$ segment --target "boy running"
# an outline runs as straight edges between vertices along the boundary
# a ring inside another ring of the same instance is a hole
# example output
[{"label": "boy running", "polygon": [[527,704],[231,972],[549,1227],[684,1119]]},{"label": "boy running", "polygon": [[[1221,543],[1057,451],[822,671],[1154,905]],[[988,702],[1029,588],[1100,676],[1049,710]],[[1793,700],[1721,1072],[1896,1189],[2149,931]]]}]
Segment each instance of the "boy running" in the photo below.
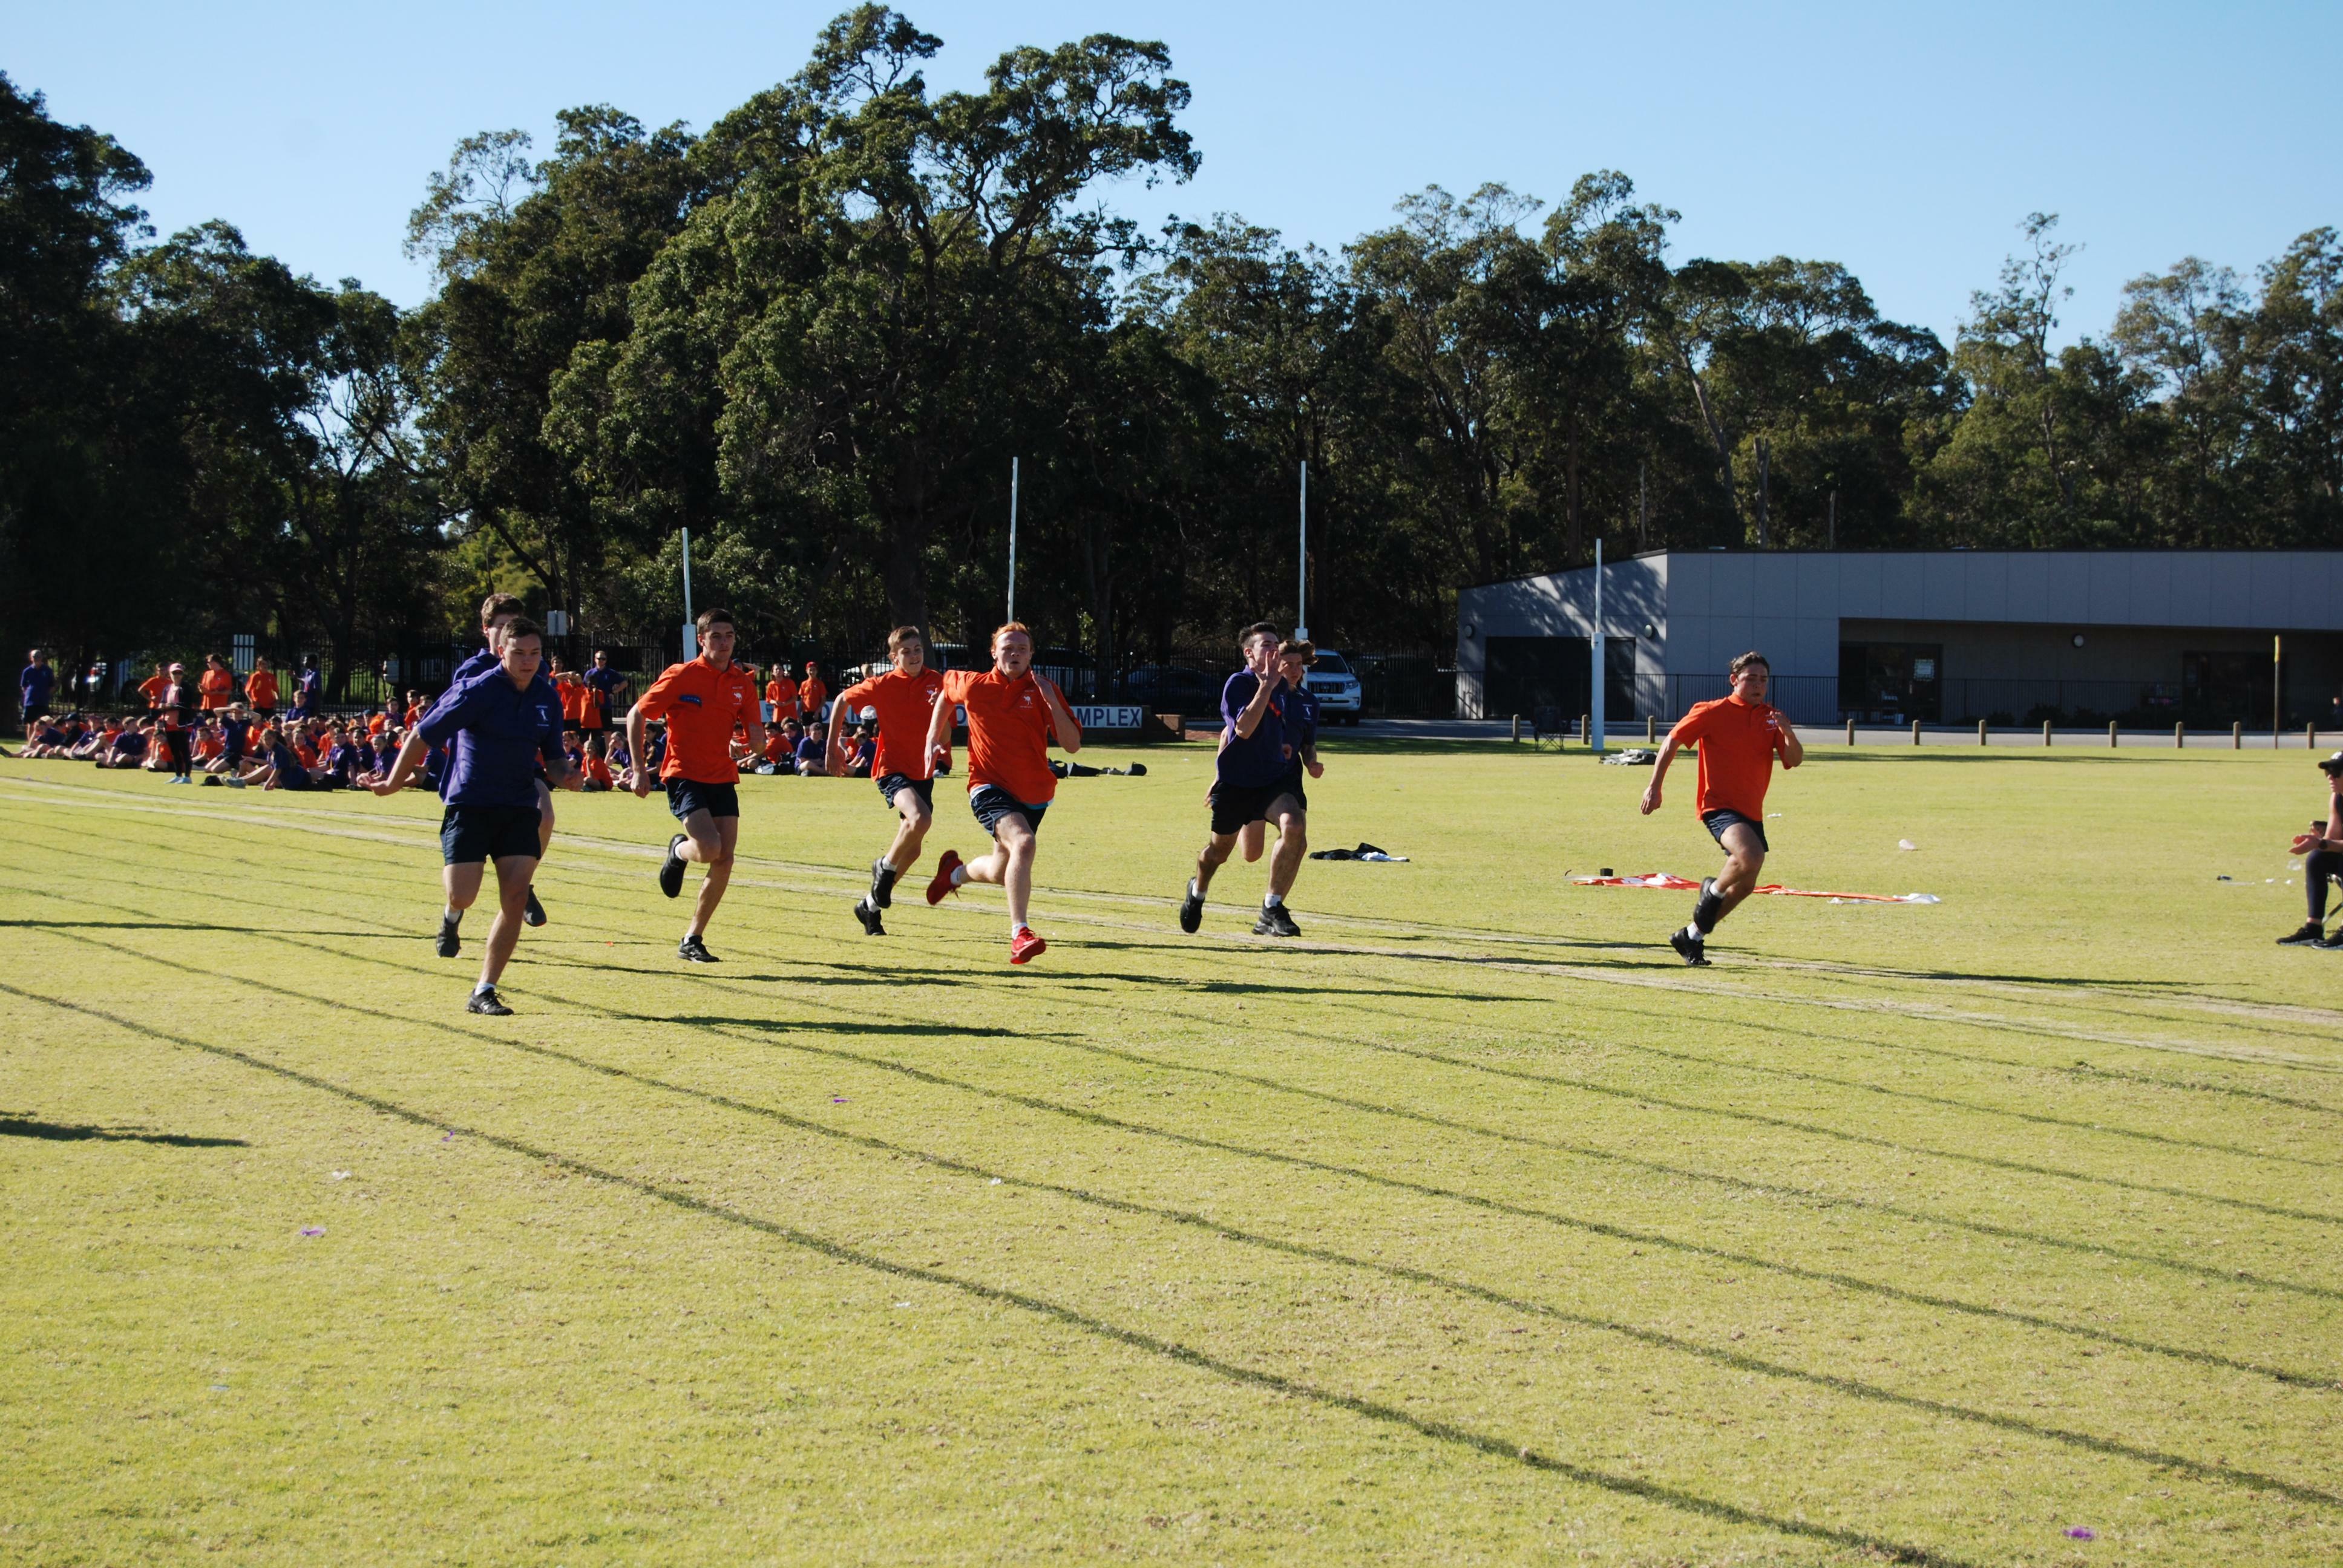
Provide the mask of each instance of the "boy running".
[{"label": "boy running", "polygon": [[1287,737],[1287,686],[1280,668],[1281,638],[1275,627],[1259,622],[1241,634],[1241,648],[1247,664],[1225,683],[1222,703],[1224,729],[1216,767],[1216,780],[1208,796],[1212,811],[1210,834],[1180,907],[1182,930],[1193,934],[1199,928],[1210,883],[1248,825],[1274,820],[1281,837],[1271,864],[1268,890],[1253,933],[1292,938],[1302,934],[1284,904],[1306,850],[1305,812],[1297,772],[1288,778],[1299,752]]},{"label": "boy running", "polygon": [[[627,729],[630,756],[647,758],[647,724],[657,718],[666,720],[667,749],[657,773],[668,794],[669,810],[685,829],[672,836],[658,879],[661,891],[671,900],[679,894],[688,861],[706,868],[690,923],[677,950],[687,962],[718,962],[704,944],[704,933],[728,887],[739,835],[738,770],[729,744],[736,723],[744,726],[751,746],[761,750],[764,737],[754,681],[731,661],[737,633],[728,610],[710,609],[696,618],[699,657],[669,668],[628,713]],[[639,798],[649,794],[654,774],[647,764],[631,768],[626,783]]]},{"label": "boy running", "polygon": [[540,772],[568,788],[577,783],[561,755],[558,699],[542,674],[541,634],[534,622],[517,617],[503,628],[499,660],[449,689],[408,736],[386,779],[371,788],[378,796],[395,795],[434,746],[452,739],[456,746],[445,789],[442,835],[446,905],[436,949],[443,958],[458,955],[460,920],[478,894],[486,861],[495,862],[500,901],[467,1011],[505,1017],[513,1011],[498,995],[497,983],[516,946],[538,855],[537,789]]},{"label": "boy running", "polygon": [[889,850],[872,864],[870,891],[854,906],[867,936],[884,936],[881,911],[890,907],[895,881],[916,863],[932,820],[933,763],[925,741],[943,685],[942,673],[925,668],[925,638],[918,627],[898,627],[888,638],[891,672],[851,685],[839,697],[840,721],[831,725],[828,773],[838,778],[848,776],[850,721],[867,710],[877,713],[878,749],[871,769],[883,799],[899,813],[900,824]]},{"label": "boy running", "polygon": [[[1291,756],[1284,781],[1306,817],[1308,805],[1303,778],[1322,778],[1323,765],[1318,760],[1315,745],[1319,725],[1319,702],[1306,686],[1306,672],[1314,661],[1314,644],[1288,640],[1280,646],[1280,669],[1286,685],[1283,696]],[[1259,860],[1264,849],[1266,823],[1257,821],[1248,824],[1242,834],[1242,858],[1248,864]]]},{"label": "boy running", "polygon": [[982,671],[951,670],[942,676],[941,697],[933,706],[924,746],[930,778],[937,763],[947,763],[955,705],[965,707],[970,737],[969,802],[973,815],[995,838],[993,852],[964,864],[955,851],[946,850],[926,892],[930,906],[970,879],[1004,887],[1012,927],[1009,962],[1021,966],[1046,950],[1046,943],[1028,924],[1036,832],[1058,783],[1046,753],[1051,737],[1068,754],[1081,749],[1081,729],[1054,684],[1031,670],[1034,643],[1024,623],[1011,621],[996,629],[992,641],[994,667]]},{"label": "boy running", "polygon": [[1803,762],[1803,747],[1779,710],[1766,704],[1771,668],[1762,653],[1751,651],[1732,660],[1730,697],[1695,704],[1670,731],[1641,802],[1643,815],[1660,809],[1664,775],[1680,748],[1697,742],[1699,763],[1695,811],[1728,858],[1722,875],[1704,879],[1690,925],[1670,935],[1670,943],[1688,965],[1705,965],[1704,942],[1718,922],[1751,895],[1769,848],[1764,829],[1764,804],[1776,755],[1786,770]]},{"label": "boy running", "polygon": [[[466,658],[454,671],[449,689],[498,666],[501,657],[498,641],[508,627],[524,615],[525,606],[517,596],[496,592],[485,598],[480,609],[480,625],[485,648]],[[540,778],[538,787],[540,814],[538,849],[539,861],[548,852],[556,821],[549,783]],[[526,895],[524,919],[530,927],[543,927],[549,919],[531,885]]]}]

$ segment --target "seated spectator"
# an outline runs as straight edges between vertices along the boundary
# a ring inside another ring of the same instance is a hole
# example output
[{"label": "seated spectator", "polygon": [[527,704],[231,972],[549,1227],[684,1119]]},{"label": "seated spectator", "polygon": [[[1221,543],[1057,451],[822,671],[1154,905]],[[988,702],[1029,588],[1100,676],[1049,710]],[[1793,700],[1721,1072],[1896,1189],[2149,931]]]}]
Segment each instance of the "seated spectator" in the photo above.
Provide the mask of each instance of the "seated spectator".
[{"label": "seated spectator", "polygon": [[613,773],[623,773],[629,767],[629,751],[623,729],[610,731],[604,759]]},{"label": "seated spectator", "polygon": [[100,769],[136,769],[144,764],[150,748],[148,722],[134,718],[125,721],[107,742],[106,750],[94,764]]},{"label": "seated spectator", "polygon": [[93,760],[101,755],[120,728],[118,720],[109,718],[101,724],[93,724],[76,739],[66,754],[70,760]]},{"label": "seated spectator", "polygon": [[608,791],[615,788],[614,778],[606,754],[608,749],[606,731],[598,729],[593,732],[587,740],[581,769],[583,779],[581,789],[590,792]]},{"label": "seated spectator", "polygon": [[191,757],[194,763],[207,773],[211,771],[211,765],[225,755],[226,746],[224,737],[216,725],[206,719],[194,729],[191,744]]},{"label": "seated spectator", "polygon": [[73,739],[64,723],[52,715],[44,714],[27,727],[26,742],[20,754],[25,759],[63,757],[70,748]]},{"label": "seated spectator", "polygon": [[876,739],[869,727],[861,725],[853,731],[845,777],[860,779],[870,779],[876,759]]},{"label": "seated spectator", "polygon": [[825,755],[826,749],[825,726],[818,721],[807,728],[795,750],[796,771],[799,777],[826,777]]}]

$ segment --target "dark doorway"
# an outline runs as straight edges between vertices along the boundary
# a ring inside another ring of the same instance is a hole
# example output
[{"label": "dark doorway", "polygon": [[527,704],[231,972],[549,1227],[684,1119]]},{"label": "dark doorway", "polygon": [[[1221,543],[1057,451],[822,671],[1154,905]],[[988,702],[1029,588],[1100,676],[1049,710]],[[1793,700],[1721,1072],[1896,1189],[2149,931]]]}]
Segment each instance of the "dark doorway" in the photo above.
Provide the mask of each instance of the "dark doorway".
[{"label": "dark doorway", "polygon": [[1838,706],[1842,716],[1874,722],[1939,720],[1943,686],[1942,648],[1940,644],[1841,644]]},{"label": "dark doorway", "polygon": [[2191,725],[2218,726],[2242,721],[2249,726],[2268,724],[2272,717],[2273,659],[2261,652],[2186,652],[2183,656],[2182,719]]}]

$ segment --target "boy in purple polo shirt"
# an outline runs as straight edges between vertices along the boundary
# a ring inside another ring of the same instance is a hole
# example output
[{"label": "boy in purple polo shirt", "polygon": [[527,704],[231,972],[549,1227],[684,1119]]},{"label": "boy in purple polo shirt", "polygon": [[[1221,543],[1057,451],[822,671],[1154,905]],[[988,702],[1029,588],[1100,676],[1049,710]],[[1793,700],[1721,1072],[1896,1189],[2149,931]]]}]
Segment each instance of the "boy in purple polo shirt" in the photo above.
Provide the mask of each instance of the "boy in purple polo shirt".
[{"label": "boy in purple polo shirt", "polygon": [[1274,821],[1281,839],[1271,866],[1268,891],[1253,932],[1292,938],[1301,934],[1284,904],[1307,847],[1302,809],[1286,778],[1293,751],[1286,729],[1286,685],[1279,668],[1280,636],[1274,625],[1256,622],[1240,636],[1245,664],[1224,686],[1222,707],[1224,727],[1211,800],[1211,832],[1179,910],[1181,930],[1192,934],[1199,929],[1207,891],[1215,871],[1227,860],[1249,823]]}]

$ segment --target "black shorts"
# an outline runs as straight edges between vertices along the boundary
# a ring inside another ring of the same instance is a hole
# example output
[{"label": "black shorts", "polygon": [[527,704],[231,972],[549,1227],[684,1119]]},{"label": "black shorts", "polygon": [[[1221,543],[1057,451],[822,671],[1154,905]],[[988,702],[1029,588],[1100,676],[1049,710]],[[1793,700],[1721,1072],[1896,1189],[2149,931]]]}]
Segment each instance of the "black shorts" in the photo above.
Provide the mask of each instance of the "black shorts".
[{"label": "black shorts", "polygon": [[1292,795],[1299,807],[1306,813],[1309,805],[1306,793],[1306,770],[1298,759],[1281,785],[1284,792]]},{"label": "black shorts", "polygon": [[1049,803],[1036,805],[1020,801],[1001,787],[988,785],[970,792],[969,801],[972,814],[986,829],[996,834],[1000,821],[1010,814],[1021,814],[1026,819],[1029,828],[1037,833]]},{"label": "black shorts", "polygon": [[1725,830],[1735,825],[1746,826],[1755,831],[1762,853],[1771,853],[1763,823],[1730,809],[1719,809],[1703,814],[1701,820],[1722,848]]},{"label": "black shorts", "polygon": [[1211,832],[1217,837],[1235,834],[1252,822],[1265,821],[1277,800],[1291,794],[1306,809],[1299,785],[1282,778],[1268,785],[1254,787],[1237,786],[1216,780],[1208,796],[1211,807]]},{"label": "black shorts", "polygon": [[475,863],[511,857],[539,858],[542,850],[538,837],[538,811],[534,805],[523,807],[449,805],[444,809],[441,837],[444,862],[449,865]]},{"label": "black shorts", "polygon": [[737,786],[731,783],[703,783],[682,779],[673,779],[664,782],[671,814],[681,822],[696,811],[705,810],[713,818],[738,818],[739,814]]},{"label": "black shorts", "polygon": [[900,773],[890,773],[880,778],[877,782],[880,791],[891,809],[896,805],[895,797],[900,790],[909,789],[917,794],[932,814],[933,779],[914,779]]}]

